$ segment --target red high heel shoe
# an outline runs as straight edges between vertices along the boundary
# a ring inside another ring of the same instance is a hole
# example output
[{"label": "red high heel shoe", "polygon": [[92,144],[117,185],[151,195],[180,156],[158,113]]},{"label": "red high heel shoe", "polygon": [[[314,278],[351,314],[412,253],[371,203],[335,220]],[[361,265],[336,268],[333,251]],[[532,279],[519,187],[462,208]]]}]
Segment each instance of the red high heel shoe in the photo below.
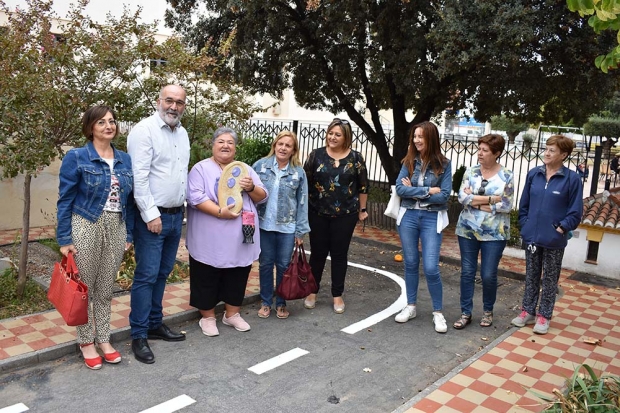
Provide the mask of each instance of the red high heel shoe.
[{"label": "red high heel shoe", "polygon": [[120,363],[122,358],[121,357],[120,353],[117,351],[115,351],[111,353],[104,353],[104,358],[102,359],[108,363],[115,364]]},{"label": "red high heel shoe", "polygon": [[[98,356],[93,358],[86,358],[83,354],[85,364],[88,368],[92,370],[96,370],[101,369],[102,365],[102,357]],[[80,349],[93,345],[94,347],[94,343],[87,343],[83,344],[80,344]]]}]

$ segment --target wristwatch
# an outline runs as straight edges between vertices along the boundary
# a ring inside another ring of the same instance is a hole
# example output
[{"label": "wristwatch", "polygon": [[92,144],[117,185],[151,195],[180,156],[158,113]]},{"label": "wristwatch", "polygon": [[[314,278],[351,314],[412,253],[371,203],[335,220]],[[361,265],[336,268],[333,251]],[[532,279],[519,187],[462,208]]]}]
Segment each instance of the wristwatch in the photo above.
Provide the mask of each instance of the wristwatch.
[{"label": "wristwatch", "polygon": [[367,209],[366,208],[362,208],[361,207],[360,212],[367,212]]}]

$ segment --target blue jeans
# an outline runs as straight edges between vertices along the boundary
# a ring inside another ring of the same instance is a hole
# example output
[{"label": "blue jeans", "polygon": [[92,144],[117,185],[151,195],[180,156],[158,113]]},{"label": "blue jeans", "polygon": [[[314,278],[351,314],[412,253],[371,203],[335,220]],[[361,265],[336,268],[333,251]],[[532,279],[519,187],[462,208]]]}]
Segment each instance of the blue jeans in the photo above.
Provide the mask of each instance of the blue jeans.
[{"label": "blue jeans", "polygon": [[481,253],[481,261],[480,272],[482,281],[483,297],[483,311],[493,311],[497,293],[497,278],[498,266],[506,244],[506,240],[485,241],[481,241],[458,236],[461,258],[461,268],[460,293],[461,313],[468,315],[472,315],[473,300],[475,285],[475,277],[478,265],[478,254]]},{"label": "blue jeans", "polygon": [[[284,273],[290,262],[295,242],[295,233],[288,234],[275,231],[267,231],[260,229],[260,244],[261,250],[259,260],[260,294],[263,306],[272,306],[274,292],[273,273],[274,264],[276,269],[276,289],[282,280]],[[276,295],[276,308],[280,306],[286,306],[286,301],[282,298]]]},{"label": "blue jeans", "polygon": [[149,231],[146,224],[137,210],[135,216],[134,236],[136,265],[133,284],[131,290],[131,311],[129,317],[132,339],[147,338],[148,330],[157,328],[163,323],[162,301],[167,279],[174,266],[182,231],[183,213],[171,214],[161,213],[162,229],[161,234],[156,234]]},{"label": "blue jeans", "polygon": [[422,249],[423,270],[427,281],[427,286],[432,299],[433,311],[442,311],[443,291],[439,268],[440,248],[443,234],[437,232],[437,212],[424,210],[408,209],[405,213],[398,228],[404,255],[405,269],[405,283],[408,304],[412,305],[416,304],[419,279],[420,254],[418,248],[419,241],[421,241]]}]

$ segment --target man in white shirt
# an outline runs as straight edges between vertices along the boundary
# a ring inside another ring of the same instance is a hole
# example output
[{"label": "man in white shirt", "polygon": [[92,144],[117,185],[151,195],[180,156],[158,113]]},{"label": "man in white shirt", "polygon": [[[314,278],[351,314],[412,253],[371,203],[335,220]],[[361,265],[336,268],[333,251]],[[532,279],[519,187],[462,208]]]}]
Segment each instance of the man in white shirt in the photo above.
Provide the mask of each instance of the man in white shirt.
[{"label": "man in white shirt", "polygon": [[185,335],[174,332],[163,323],[162,301],[167,278],[173,268],[181,236],[184,214],[190,146],[187,132],[180,123],[186,104],[186,93],[182,87],[175,85],[168,85],[160,90],[156,113],[138,123],[129,133],[127,141],[128,152],[132,159],[134,182],[134,196],[137,208],[135,218],[134,239],[136,266],[131,293],[131,311],[129,317],[132,339],[132,350],[137,361],[149,364],[154,363],[155,359],[146,339],[162,339],[168,341],[185,341]]}]

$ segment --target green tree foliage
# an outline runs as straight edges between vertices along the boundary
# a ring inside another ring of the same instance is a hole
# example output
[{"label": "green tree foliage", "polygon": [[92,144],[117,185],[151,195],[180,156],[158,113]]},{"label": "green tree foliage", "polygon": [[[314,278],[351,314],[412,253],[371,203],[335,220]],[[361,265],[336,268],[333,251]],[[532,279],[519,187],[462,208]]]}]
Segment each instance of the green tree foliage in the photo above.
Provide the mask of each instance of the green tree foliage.
[{"label": "green tree foliage", "polygon": [[584,125],[583,130],[585,135],[593,136],[597,136],[605,138],[602,143],[603,150],[606,157],[610,156],[611,149],[618,141],[620,137],[620,118],[611,118],[591,117],[588,122]]},{"label": "green tree foliage", "polygon": [[591,16],[588,20],[588,25],[597,33],[601,33],[607,30],[615,32],[617,41],[615,46],[609,51],[604,54],[597,56],[595,60],[595,65],[605,73],[613,69],[617,69],[620,63],[620,0],[567,0],[566,2],[570,10],[574,12],[578,12],[580,16]]},{"label": "green tree foliage", "polygon": [[[536,0],[440,1],[312,0],[306,1],[254,0],[171,0],[166,22],[184,35],[189,43],[199,47],[206,45],[212,56],[222,54],[228,58],[228,65],[220,68],[220,75],[235,79],[255,93],[268,93],[278,97],[285,88],[293,88],[297,100],[304,108],[329,110],[334,113],[345,111],[350,119],[358,125],[375,147],[390,181],[395,180],[408,145],[407,134],[411,125],[438,115],[446,108],[459,109],[469,104],[476,109],[475,118],[486,122],[492,115],[503,114],[531,122],[543,119],[549,122],[573,118],[584,120],[599,108],[601,99],[610,93],[612,79],[605,79],[599,71],[584,64],[611,43],[596,38],[594,33],[576,29],[586,24],[585,20],[567,9],[563,1]],[[391,109],[395,140],[392,157],[381,121],[380,110]]]},{"label": "green tree foliage", "polygon": [[[126,8],[119,19],[108,16],[101,25],[84,14],[88,0],[81,0],[73,6],[66,19],[60,20],[51,10],[52,2],[44,0],[27,0],[27,6],[10,13],[4,2],[0,0],[0,7],[9,17],[0,37],[0,165],[1,178],[10,178],[24,174],[24,203],[22,232],[28,234],[30,211],[30,183],[40,170],[64,155],[65,148],[85,143],[81,133],[80,115],[90,106],[103,103],[114,107],[121,120],[131,124],[152,113],[159,89],[171,81],[184,86],[188,92],[189,105],[184,119],[197,146],[204,145],[204,139],[218,124],[232,119],[247,118],[253,109],[242,90],[225,84],[217,78],[219,62],[201,52],[195,52],[182,45],[179,39],[174,37],[158,45],[154,24],[140,24],[140,11],[131,14]],[[27,242],[22,242],[19,267],[18,296],[22,294],[26,282]],[[150,60],[164,56],[168,63],[151,71],[149,78],[144,76]]]},{"label": "green tree foliage", "polygon": [[527,130],[529,125],[523,122],[519,122],[515,120],[502,115],[503,116],[493,116],[491,119],[491,129],[496,130],[504,131],[508,137],[510,143],[514,143],[516,137],[519,133]]},{"label": "green tree foliage", "polygon": [[[81,112],[96,102],[112,102],[119,112],[128,113],[139,110],[140,92],[131,86],[138,68],[145,60],[147,51],[154,46],[153,27],[136,23],[137,17],[126,12],[117,21],[109,17],[105,25],[96,24],[82,13],[87,2],[84,0],[72,9],[68,20],[59,22],[51,11],[51,3],[40,0],[28,0],[28,6],[10,13],[1,0],[0,6],[9,18],[0,41],[0,111],[3,115],[0,119],[0,166],[3,179],[24,174],[24,207],[22,227],[24,235],[28,233],[30,210],[30,182],[40,169],[49,165],[54,158],[62,156],[64,146],[82,143],[80,120]],[[26,284],[27,240],[23,239],[21,247],[17,291],[18,296],[22,295]]]}]

